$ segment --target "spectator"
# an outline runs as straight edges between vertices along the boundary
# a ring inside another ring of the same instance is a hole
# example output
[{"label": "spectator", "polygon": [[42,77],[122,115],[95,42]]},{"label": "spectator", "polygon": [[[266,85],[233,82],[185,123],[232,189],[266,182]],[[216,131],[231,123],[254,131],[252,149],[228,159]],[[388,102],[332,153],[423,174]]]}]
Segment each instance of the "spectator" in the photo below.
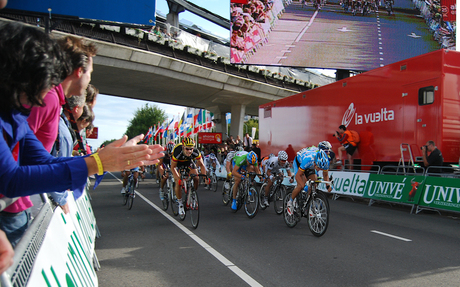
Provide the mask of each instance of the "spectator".
[{"label": "spectator", "polygon": [[[426,145],[421,147],[422,153],[422,157],[424,164],[425,168],[427,168],[430,166],[442,166],[443,164],[443,157],[441,151],[436,147],[435,142],[430,140],[426,144]],[[429,172],[435,172],[437,173],[442,171],[439,169],[431,168],[430,167]],[[428,154],[429,151],[429,156]]]},{"label": "spectator", "polygon": [[339,131],[337,131],[334,135],[339,141],[342,145],[342,146],[338,148],[338,151],[339,159],[342,160],[343,167],[345,167],[345,161],[342,157],[343,150],[347,152],[348,162],[351,166],[352,162],[352,157],[354,153],[357,148],[357,143],[353,142],[353,137],[350,131],[347,130],[346,126],[342,125],[339,126]]},{"label": "spectator", "polygon": [[13,263],[14,251],[6,235],[3,231],[0,230],[0,275],[10,267]]},{"label": "spectator", "polygon": [[251,148],[253,141],[252,136],[251,138],[247,132],[244,138],[243,145],[243,146],[245,150],[249,152]]},{"label": "spectator", "polygon": [[243,147],[243,143],[239,135],[236,136],[238,137],[234,140],[235,146],[236,147]]},{"label": "spectator", "polygon": [[226,141],[227,143],[228,148],[233,149],[235,149],[235,141],[232,135],[230,135],[227,139]]},{"label": "spectator", "polygon": [[[155,163],[162,154],[162,148],[157,146],[135,145],[144,136],[140,135],[126,143],[126,136],[103,149],[91,157],[65,158],[55,158],[50,155],[30,129],[26,119],[31,106],[43,105],[43,99],[51,88],[58,85],[67,76],[66,59],[57,43],[42,31],[36,28],[14,22],[0,23],[0,83],[0,130],[3,135],[0,139],[0,194],[10,198],[54,191],[55,190],[82,189],[86,183],[88,176],[97,173],[101,174],[105,171],[116,171],[146,163]],[[21,218],[11,225],[8,221],[8,216],[0,216],[0,227],[6,234],[11,243],[20,241],[14,231],[27,228],[28,218],[26,213],[22,211],[14,215]]]}]

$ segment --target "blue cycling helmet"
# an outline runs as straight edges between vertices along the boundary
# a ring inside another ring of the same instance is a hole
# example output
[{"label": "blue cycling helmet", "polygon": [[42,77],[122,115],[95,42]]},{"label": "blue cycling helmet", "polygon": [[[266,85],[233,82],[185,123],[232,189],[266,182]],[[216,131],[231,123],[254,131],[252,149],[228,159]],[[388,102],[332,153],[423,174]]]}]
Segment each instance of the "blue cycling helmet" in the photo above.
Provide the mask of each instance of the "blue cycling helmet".
[{"label": "blue cycling helmet", "polygon": [[321,150],[320,150],[316,153],[315,158],[315,163],[317,167],[324,170],[328,170],[330,165],[329,158],[325,151]]},{"label": "blue cycling helmet", "polygon": [[254,165],[257,161],[257,156],[254,151],[252,151],[247,154],[247,159],[248,163]]}]

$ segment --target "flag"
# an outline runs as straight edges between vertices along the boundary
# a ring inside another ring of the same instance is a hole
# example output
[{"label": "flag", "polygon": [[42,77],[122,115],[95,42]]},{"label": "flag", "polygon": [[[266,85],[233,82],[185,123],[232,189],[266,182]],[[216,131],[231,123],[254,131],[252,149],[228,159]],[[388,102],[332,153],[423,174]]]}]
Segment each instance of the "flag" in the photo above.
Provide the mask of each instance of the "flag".
[{"label": "flag", "polygon": [[198,133],[201,130],[202,126],[201,127],[202,123],[202,111],[200,108],[200,110],[195,121],[194,129],[194,133]]},{"label": "flag", "polygon": [[175,130],[178,135],[180,134],[180,130],[182,123],[185,123],[185,112],[184,110],[183,114],[178,123],[177,129],[175,129]]},{"label": "flag", "polygon": [[154,138],[156,138],[158,134],[159,134],[161,129],[160,122],[158,122],[157,128],[154,134]]},{"label": "flag", "polygon": [[207,124],[206,128],[209,129],[213,128],[212,127],[213,122],[212,121],[212,112],[211,114],[208,110],[206,116],[206,126]]}]

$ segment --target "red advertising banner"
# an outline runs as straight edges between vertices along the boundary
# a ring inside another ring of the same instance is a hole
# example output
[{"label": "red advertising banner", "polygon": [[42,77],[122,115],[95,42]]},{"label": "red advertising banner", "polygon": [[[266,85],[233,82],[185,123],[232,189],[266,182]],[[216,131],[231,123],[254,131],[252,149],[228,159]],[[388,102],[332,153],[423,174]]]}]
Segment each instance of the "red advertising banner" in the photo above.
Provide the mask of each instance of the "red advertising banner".
[{"label": "red advertising banner", "polygon": [[98,127],[94,127],[92,132],[90,136],[86,138],[91,139],[97,139],[98,137]]},{"label": "red advertising banner", "polygon": [[441,9],[444,22],[445,21],[456,21],[456,0],[441,0]]},{"label": "red advertising banner", "polygon": [[248,0],[231,0],[231,3],[242,4],[248,4]]},{"label": "red advertising banner", "polygon": [[198,133],[198,143],[203,144],[222,144],[222,133],[215,133],[205,132],[202,132]]}]

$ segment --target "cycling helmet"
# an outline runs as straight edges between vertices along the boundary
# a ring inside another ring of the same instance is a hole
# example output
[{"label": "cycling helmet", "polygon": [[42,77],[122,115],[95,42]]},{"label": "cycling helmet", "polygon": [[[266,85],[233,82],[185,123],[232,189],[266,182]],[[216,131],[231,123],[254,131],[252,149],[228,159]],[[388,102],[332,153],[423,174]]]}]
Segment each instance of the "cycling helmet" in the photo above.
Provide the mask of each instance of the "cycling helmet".
[{"label": "cycling helmet", "polygon": [[269,159],[275,156],[273,153],[270,153],[268,157]]},{"label": "cycling helmet", "polygon": [[332,149],[332,145],[327,141],[323,141],[318,144],[318,148],[322,150],[329,151]]},{"label": "cycling helmet", "polygon": [[279,151],[278,155],[278,159],[282,161],[287,161],[288,159],[288,154],[283,150],[281,151]]},{"label": "cycling helmet", "polygon": [[169,142],[166,147],[166,149],[168,153],[172,153],[173,150],[175,145],[173,142]]},{"label": "cycling helmet", "polygon": [[320,150],[316,153],[315,158],[315,163],[317,167],[324,170],[328,170],[330,162],[329,163],[329,158],[325,151],[321,150]]},{"label": "cycling helmet", "polygon": [[216,155],[215,157],[214,153],[210,153],[209,156],[209,158],[214,160],[215,158],[216,160]]},{"label": "cycling helmet", "polygon": [[183,137],[182,144],[185,146],[194,146],[195,144],[194,140],[190,137],[185,137],[184,139]]},{"label": "cycling helmet", "polygon": [[236,151],[243,151],[244,150],[242,146],[238,145],[236,148]]},{"label": "cycling helmet", "polygon": [[257,161],[257,156],[254,151],[252,151],[247,154],[247,159],[248,163],[254,165]]}]

